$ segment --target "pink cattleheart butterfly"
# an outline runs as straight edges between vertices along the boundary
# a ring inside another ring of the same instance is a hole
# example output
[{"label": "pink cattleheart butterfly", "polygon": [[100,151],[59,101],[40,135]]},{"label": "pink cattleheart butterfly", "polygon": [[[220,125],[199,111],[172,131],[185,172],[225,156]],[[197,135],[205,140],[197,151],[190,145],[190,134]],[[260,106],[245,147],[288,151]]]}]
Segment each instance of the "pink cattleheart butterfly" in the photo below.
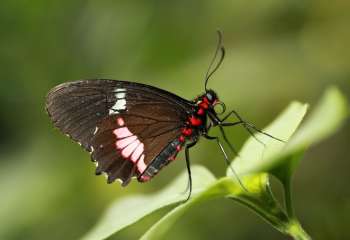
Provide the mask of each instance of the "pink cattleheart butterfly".
[{"label": "pink cattleheart butterfly", "polygon": [[[189,153],[189,149],[195,145],[202,136],[217,143],[224,155],[226,162],[230,162],[219,138],[207,134],[212,127],[219,127],[223,139],[234,153],[234,148],[225,135],[224,128],[229,126],[242,125],[253,135],[253,131],[257,131],[280,141],[283,141],[261,131],[251,124],[243,120],[235,111],[231,111],[221,119],[214,106],[221,105],[221,114],[225,112],[225,106],[214,91],[207,88],[208,80],[219,67],[224,58],[225,52],[221,42],[221,35],[219,31],[219,41],[216,51],[205,78],[205,92],[191,101],[187,100],[167,91],[151,86],[133,82],[104,79],[86,80],[64,83],[55,87],[48,93],[46,101],[46,109],[54,125],[80,145],[91,154],[91,158],[97,165],[96,174],[107,173],[107,183],[111,183],[118,179],[124,187],[129,183],[132,177],[136,177],[139,182],[147,182],[153,177],[166,165],[173,161],[181,150],[185,148],[186,164],[189,176],[189,198],[191,194],[192,185]],[[230,122],[230,116],[235,116],[236,121]]]}]

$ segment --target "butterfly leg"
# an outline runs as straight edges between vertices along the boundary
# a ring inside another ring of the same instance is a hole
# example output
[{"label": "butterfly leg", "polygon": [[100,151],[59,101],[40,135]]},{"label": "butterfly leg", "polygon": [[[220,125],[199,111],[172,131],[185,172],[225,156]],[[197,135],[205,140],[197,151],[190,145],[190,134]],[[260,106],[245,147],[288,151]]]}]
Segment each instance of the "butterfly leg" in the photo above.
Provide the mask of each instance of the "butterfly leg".
[{"label": "butterfly leg", "polygon": [[[220,122],[218,125],[221,125],[222,127],[238,125],[239,124],[243,125],[243,126],[249,133],[252,136],[259,142],[263,145],[265,146],[265,143],[264,143],[256,137],[252,130],[252,129],[255,131],[272,138],[276,140],[281,142],[285,142],[285,141],[271,135],[261,130],[254,125],[242,119],[242,117],[235,111],[233,110],[227,114]],[[227,123],[223,122],[225,121],[232,115],[234,115],[239,121],[231,123]]]},{"label": "butterfly leg", "polygon": [[194,141],[194,142],[187,144],[185,148],[185,154],[186,164],[188,175],[188,184],[186,190],[186,192],[189,191],[188,197],[186,198],[185,202],[190,199],[192,192],[192,178],[190,164],[190,156],[189,152],[190,148],[196,145],[197,141]]},{"label": "butterfly leg", "polygon": [[240,178],[236,172],[231,165],[230,160],[229,162],[228,156],[223,146],[218,137],[210,136],[206,134],[204,135],[203,135],[206,139],[211,140],[215,140],[217,143],[220,149],[223,154],[225,162],[230,169],[233,174],[237,180],[239,184],[244,190],[248,192],[248,191],[244,185],[243,184]]},{"label": "butterfly leg", "polygon": [[[232,152],[233,153],[237,156],[239,157],[238,151],[237,151],[228,139],[224,130],[223,126],[221,125],[221,121],[218,119],[216,119],[215,125],[219,127],[221,134],[225,142],[229,147]],[[210,140],[214,140],[218,137],[213,137],[208,135],[207,132],[203,135],[208,139]],[[208,130],[212,125],[213,123],[209,123],[209,125]],[[234,124],[241,124],[241,122],[237,122]]]},{"label": "butterfly leg", "polygon": [[219,125],[219,128],[223,138],[225,142],[229,147],[232,152],[237,156],[239,157],[238,151],[236,150],[228,139],[225,132],[223,128],[223,126]]}]

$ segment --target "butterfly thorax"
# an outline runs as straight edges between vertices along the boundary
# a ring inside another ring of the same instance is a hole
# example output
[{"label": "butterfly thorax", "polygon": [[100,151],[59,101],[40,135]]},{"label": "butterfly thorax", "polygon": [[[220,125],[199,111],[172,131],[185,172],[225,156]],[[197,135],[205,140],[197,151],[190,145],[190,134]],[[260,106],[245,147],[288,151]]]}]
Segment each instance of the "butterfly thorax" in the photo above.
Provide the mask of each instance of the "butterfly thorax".
[{"label": "butterfly thorax", "polygon": [[215,92],[209,89],[207,92],[199,96],[193,101],[194,107],[192,111],[188,116],[184,126],[182,130],[182,134],[179,138],[180,142],[183,142],[187,140],[195,140],[200,135],[207,133],[209,127],[207,123],[208,115],[210,111],[214,111],[213,108],[216,104],[219,101]]}]

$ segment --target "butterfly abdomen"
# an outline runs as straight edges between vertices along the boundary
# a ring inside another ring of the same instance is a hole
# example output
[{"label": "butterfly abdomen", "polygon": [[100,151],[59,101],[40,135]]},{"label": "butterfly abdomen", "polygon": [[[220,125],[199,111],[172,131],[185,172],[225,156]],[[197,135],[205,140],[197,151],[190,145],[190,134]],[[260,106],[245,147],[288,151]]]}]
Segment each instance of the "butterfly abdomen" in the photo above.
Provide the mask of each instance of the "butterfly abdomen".
[{"label": "butterfly abdomen", "polygon": [[149,165],[146,169],[138,178],[139,182],[144,182],[148,181],[154,176],[165,166],[175,159],[179,151],[181,151],[182,147],[184,143],[185,142],[181,141],[181,137],[177,138],[168,144],[160,153]]}]

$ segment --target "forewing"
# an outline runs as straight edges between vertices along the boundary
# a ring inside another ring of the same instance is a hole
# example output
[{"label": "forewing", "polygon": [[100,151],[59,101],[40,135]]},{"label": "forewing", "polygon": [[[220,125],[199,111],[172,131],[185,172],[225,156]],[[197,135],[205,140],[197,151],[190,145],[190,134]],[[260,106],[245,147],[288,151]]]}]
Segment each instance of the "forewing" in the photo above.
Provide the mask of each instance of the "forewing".
[{"label": "forewing", "polygon": [[89,80],[91,81],[81,81],[64,83],[53,88],[48,94],[46,100],[46,109],[54,125],[67,135],[82,145],[86,150],[90,151],[89,141],[93,135],[93,132],[96,126],[102,119],[108,115],[109,108],[114,104],[110,101],[109,102],[110,89],[114,89],[115,83],[107,81],[105,82]]}]

